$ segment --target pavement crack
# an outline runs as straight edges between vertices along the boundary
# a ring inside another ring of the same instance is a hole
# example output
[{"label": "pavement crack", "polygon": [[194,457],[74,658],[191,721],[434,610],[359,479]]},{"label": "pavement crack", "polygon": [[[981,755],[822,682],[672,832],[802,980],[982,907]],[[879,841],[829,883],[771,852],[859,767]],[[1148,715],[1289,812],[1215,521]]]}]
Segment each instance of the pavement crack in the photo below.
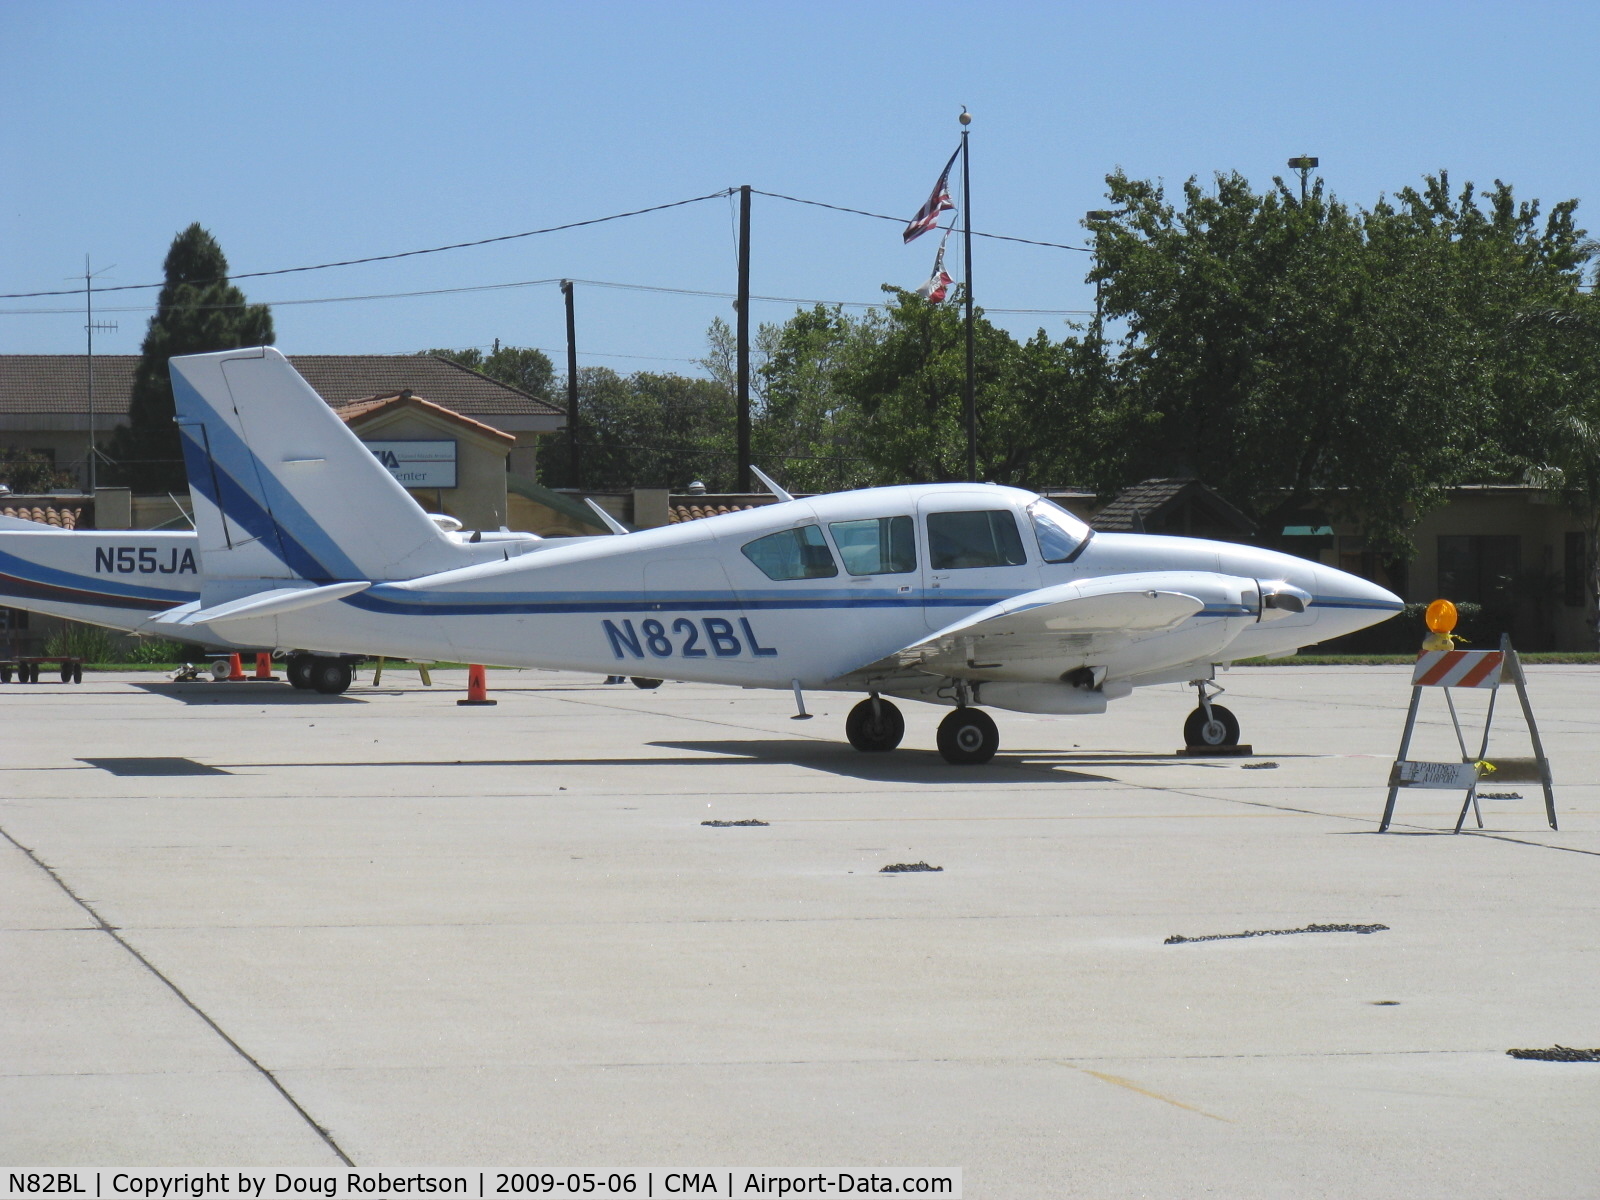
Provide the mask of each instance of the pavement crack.
[{"label": "pavement crack", "polygon": [[115,942],[167,988],[229,1047],[265,1079],[270,1085],[347,1167],[355,1166],[326,1128],[319,1124],[268,1068],[247,1051],[173,981],[123,936],[122,931],[105,920],[91,904],[76,894],[55,869],[43,862],[32,849],[23,845],[5,829],[0,828],[0,835],[42,871],[77,905],[95,922],[95,927]]}]

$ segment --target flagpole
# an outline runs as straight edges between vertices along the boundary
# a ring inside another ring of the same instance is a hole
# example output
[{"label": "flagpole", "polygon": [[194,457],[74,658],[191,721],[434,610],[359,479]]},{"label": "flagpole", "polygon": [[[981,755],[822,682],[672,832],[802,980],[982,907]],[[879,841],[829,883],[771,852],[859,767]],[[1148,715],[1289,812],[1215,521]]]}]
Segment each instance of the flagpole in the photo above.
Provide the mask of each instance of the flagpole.
[{"label": "flagpole", "polygon": [[968,480],[978,482],[975,394],[973,293],[972,286],[972,233],[970,191],[970,162],[968,136],[971,117],[964,105],[959,118],[962,127],[961,134],[963,201],[965,279],[965,376],[964,399],[967,446]]}]

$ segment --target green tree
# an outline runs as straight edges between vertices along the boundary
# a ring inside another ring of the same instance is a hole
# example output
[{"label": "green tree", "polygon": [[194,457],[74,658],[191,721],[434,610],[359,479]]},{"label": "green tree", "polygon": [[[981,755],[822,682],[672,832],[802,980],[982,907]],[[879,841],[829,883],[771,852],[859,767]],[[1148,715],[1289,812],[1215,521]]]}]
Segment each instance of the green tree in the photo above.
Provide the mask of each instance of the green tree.
[{"label": "green tree", "polygon": [[458,350],[446,349],[431,349],[420,353],[446,359],[543,400],[553,400],[554,368],[550,357],[538,348],[503,346],[497,341],[488,355],[475,347]]},{"label": "green tree", "polygon": [[880,475],[862,449],[863,423],[859,407],[838,386],[841,370],[862,345],[860,324],[845,315],[840,307],[820,305],[798,312],[780,327],[762,326],[762,333],[771,333],[758,374],[760,403],[752,427],[752,453],[759,464],[792,490],[822,492],[871,485]]},{"label": "green tree", "polygon": [[1471,185],[1454,195],[1444,174],[1366,212],[1326,196],[1320,182],[1304,201],[1280,179],[1260,195],[1238,174],[1217,176],[1214,191],[1188,180],[1181,208],[1169,202],[1158,185],[1115,174],[1107,179],[1115,216],[1094,222],[1096,269],[1107,316],[1126,321],[1108,384],[1123,432],[1113,481],[1121,485],[1149,475],[1198,475],[1271,529],[1310,502],[1362,520],[1372,548],[1406,555],[1410,525],[1454,483],[1495,477],[1513,467],[1507,414],[1526,413],[1537,388],[1536,360],[1507,335],[1517,311],[1576,291],[1583,233],[1572,225],[1572,202],[1557,206],[1540,229],[1537,204],[1521,204],[1499,183],[1483,207]]},{"label": "green tree", "polygon": [[[857,442],[880,482],[959,480],[966,478],[967,440],[965,417],[965,332],[959,304],[932,304],[917,293],[885,286],[892,299],[884,310],[873,310],[859,324],[855,346],[837,370],[834,385],[855,412]],[[1069,417],[1087,396],[1081,383],[1081,364],[1070,345],[1053,343],[1042,331],[1023,346],[979,313],[974,324],[974,383],[979,479],[1000,483],[1043,486],[1070,458],[1064,451],[1071,433]]]},{"label": "green tree", "polygon": [[[643,372],[622,376],[607,368],[592,367],[579,370],[580,451],[583,487],[608,490],[650,485],[680,489],[699,478],[713,491],[730,490],[735,479],[733,403],[726,389],[716,382],[673,374]],[[548,487],[570,487],[569,429],[544,440],[540,450],[540,478]]]},{"label": "green tree", "polygon": [[115,430],[108,446],[115,481],[142,493],[181,492],[187,485],[168,367],[170,357],[270,344],[274,341],[272,318],[266,305],[246,303],[243,293],[227,281],[227,261],[214,237],[196,222],[176,236],[164,261],[165,281],[145,336],[131,394],[128,424]]},{"label": "green tree", "polygon": [[73,486],[78,482],[72,473],[58,470],[50,456],[38,451],[8,447],[0,451],[0,484],[5,484],[13,494],[41,494],[54,488]]}]

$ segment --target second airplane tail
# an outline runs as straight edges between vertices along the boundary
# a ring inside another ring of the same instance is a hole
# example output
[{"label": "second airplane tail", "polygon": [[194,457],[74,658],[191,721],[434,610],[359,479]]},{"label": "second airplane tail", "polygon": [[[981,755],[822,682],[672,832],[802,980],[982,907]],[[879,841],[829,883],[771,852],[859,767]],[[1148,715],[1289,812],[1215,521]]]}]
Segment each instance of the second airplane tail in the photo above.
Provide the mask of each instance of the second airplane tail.
[{"label": "second airplane tail", "polygon": [[319,584],[407,579],[462,565],[454,544],[282,355],[270,346],[171,359],[170,369],[206,585],[271,580],[303,580]]}]

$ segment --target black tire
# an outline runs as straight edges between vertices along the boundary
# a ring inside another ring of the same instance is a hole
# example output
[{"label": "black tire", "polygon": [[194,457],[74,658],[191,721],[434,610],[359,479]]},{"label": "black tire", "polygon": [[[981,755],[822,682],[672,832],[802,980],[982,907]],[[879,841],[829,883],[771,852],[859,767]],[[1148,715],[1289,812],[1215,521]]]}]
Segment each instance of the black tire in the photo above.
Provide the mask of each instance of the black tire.
[{"label": "black tire", "polygon": [[650,690],[661,687],[663,679],[657,679],[641,677],[630,677],[630,682],[637,688],[644,690]]},{"label": "black tire", "polygon": [[36,684],[40,682],[42,664],[38,663],[33,663],[30,669],[30,682]]},{"label": "black tire", "polygon": [[1204,709],[1197,707],[1187,718],[1184,725],[1185,744],[1189,746],[1222,747],[1238,745],[1240,736],[1240,727],[1237,719],[1231,711],[1221,705],[1211,704],[1211,721],[1208,721]]},{"label": "black tire", "polygon": [[846,719],[845,731],[850,744],[859,751],[870,753],[893,751],[901,742],[905,729],[905,720],[899,709],[887,700],[868,698],[853,707]]},{"label": "black tire", "polygon": [[75,684],[82,684],[83,670],[81,663],[74,663],[72,673],[72,682]]},{"label": "black tire", "polygon": [[63,662],[59,668],[60,682],[64,684],[70,682],[72,677],[73,665],[68,662]]},{"label": "black tire", "polygon": [[998,730],[993,720],[982,710],[971,708],[958,708],[946,716],[937,729],[937,747],[946,761],[954,765],[980,765],[991,761],[998,748]]},{"label": "black tire", "polygon": [[301,690],[309,690],[312,686],[310,675],[313,660],[312,656],[300,653],[289,655],[286,666],[286,673],[288,680],[293,688]]},{"label": "black tire", "polygon": [[314,657],[309,672],[309,678],[314,689],[321,694],[330,695],[340,694],[348,689],[353,679],[353,669],[349,660],[332,658]]},{"label": "black tire", "polygon": [[0,666],[0,684],[8,684],[12,681],[13,673],[13,669],[11,665]]}]

